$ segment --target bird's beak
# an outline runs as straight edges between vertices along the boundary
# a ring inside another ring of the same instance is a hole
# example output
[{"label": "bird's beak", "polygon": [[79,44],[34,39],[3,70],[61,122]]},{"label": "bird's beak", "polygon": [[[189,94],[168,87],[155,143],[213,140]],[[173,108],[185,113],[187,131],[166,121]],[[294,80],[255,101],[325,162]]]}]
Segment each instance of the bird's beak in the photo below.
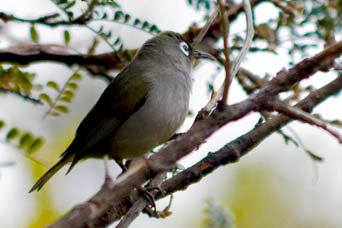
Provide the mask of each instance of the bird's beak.
[{"label": "bird's beak", "polygon": [[192,56],[196,57],[197,58],[202,58],[206,59],[215,60],[215,57],[212,55],[206,52],[203,52],[201,51],[196,50],[192,52]]}]

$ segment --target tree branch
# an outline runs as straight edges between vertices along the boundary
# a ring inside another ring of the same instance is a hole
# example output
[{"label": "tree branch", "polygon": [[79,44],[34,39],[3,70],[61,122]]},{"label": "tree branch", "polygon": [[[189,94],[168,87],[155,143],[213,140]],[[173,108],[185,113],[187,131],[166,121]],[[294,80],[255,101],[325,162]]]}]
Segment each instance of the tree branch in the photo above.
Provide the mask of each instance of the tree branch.
[{"label": "tree branch", "polygon": [[[322,69],[326,70],[333,65],[333,60],[339,56],[342,52],[342,42],[338,42],[312,57],[303,60],[287,71],[283,70],[276,75],[265,87],[253,95],[241,102],[233,105],[226,105],[213,111],[211,115],[200,121],[195,122],[188,132],[176,138],[174,142],[157,153],[153,154],[150,158],[135,165],[129,169],[114,182],[108,185],[104,185],[98,193],[86,202],[77,206],[73,209],[65,216],[49,227],[82,227],[87,226],[92,227],[96,225],[96,221],[104,215],[111,208],[115,208],[123,202],[131,193],[135,187],[139,187],[148,180],[162,172],[167,171],[175,165],[176,161],[182,158],[203,143],[209,136],[229,122],[240,118],[254,110],[258,111],[268,107],[266,106],[268,99],[273,99],[279,93],[290,89],[293,85],[302,80],[309,77],[318,71]],[[249,137],[244,145],[239,142],[235,146],[241,146],[245,152],[252,148],[254,142],[248,142]],[[229,146],[224,149],[225,153],[237,150],[233,147]],[[279,123],[277,126],[268,126],[272,129],[280,129]],[[269,129],[259,127],[260,131],[264,131],[269,132]],[[233,161],[235,161],[237,157],[234,152]],[[254,137],[267,137],[265,136],[257,135]],[[318,99],[317,95],[313,98]]]},{"label": "tree branch", "polygon": [[45,61],[49,61],[63,63],[69,66],[76,64],[85,67],[88,71],[94,75],[99,75],[110,81],[112,77],[107,74],[107,71],[112,70],[118,70],[122,68],[131,61],[133,57],[137,51],[136,49],[130,50],[120,50],[116,52],[112,53],[108,53],[97,55],[89,55],[79,54],[75,51],[70,48],[64,46],[56,45],[30,45],[20,46],[9,49],[4,50],[0,50],[0,62],[7,62],[20,64],[25,65],[31,63]]},{"label": "tree branch", "polygon": [[34,104],[43,104],[41,100],[34,98],[28,95],[21,94],[20,92],[13,90],[4,88],[0,88],[0,92],[5,93],[10,93],[18,96],[33,103]]}]

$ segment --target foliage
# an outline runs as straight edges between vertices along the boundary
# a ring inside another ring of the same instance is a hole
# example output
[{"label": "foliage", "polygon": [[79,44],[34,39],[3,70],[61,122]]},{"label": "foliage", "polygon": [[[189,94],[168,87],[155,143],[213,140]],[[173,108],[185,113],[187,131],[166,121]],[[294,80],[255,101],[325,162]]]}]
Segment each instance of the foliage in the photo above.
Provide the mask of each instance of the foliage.
[{"label": "foliage", "polygon": [[[18,148],[24,150],[28,155],[33,153],[37,151],[43,146],[44,142],[45,141],[43,137],[35,137],[32,132],[19,130],[17,127],[8,127],[10,128],[6,130],[5,137],[5,142],[10,143]],[[5,121],[1,120],[0,121],[0,131],[4,130],[5,126]]]},{"label": "foliage", "polygon": [[66,105],[67,103],[71,103],[75,95],[75,92],[78,88],[78,82],[82,77],[82,75],[77,71],[75,71],[68,79],[61,89],[55,81],[49,81],[46,83],[46,87],[48,87],[58,93],[54,100],[46,93],[41,93],[38,97],[49,105],[49,108],[45,115],[58,116],[63,113],[68,113],[69,109]]},{"label": "foliage", "polygon": [[[93,41],[87,48],[88,52],[80,54],[71,54],[65,57],[99,58],[97,62],[77,63],[67,63],[64,67],[71,68],[73,72],[70,76],[65,78],[65,84],[56,81],[52,74],[45,84],[41,85],[35,82],[36,73],[27,72],[17,64],[0,65],[0,92],[15,94],[36,104],[43,103],[47,109],[45,115],[57,117],[70,112],[71,105],[79,89],[81,80],[84,72],[89,72],[98,77],[104,76],[108,78],[109,70],[116,69],[107,66],[121,63],[120,68],[128,63],[123,54],[133,56],[137,49],[128,50],[118,30],[114,30],[111,24],[129,27],[136,30],[137,34],[144,32],[152,35],[160,33],[160,29],[156,22],[148,21],[142,17],[134,15],[122,8],[118,1],[102,0],[90,0],[86,1],[72,0],[51,0],[56,6],[56,11],[38,18],[30,19],[19,18],[5,14],[0,14],[0,20],[6,21],[14,21],[28,24],[27,36],[37,47],[41,47],[43,38],[41,26],[49,26],[53,32],[63,36],[63,46],[72,49],[75,43],[79,42],[79,38],[74,32],[81,27],[87,29],[93,33]],[[255,37],[250,53],[257,54],[267,52],[276,57],[285,49],[290,59],[288,63],[284,62],[284,66],[297,64],[299,59],[312,54],[312,50],[331,44],[336,34],[340,35],[342,28],[342,0],[314,1],[301,0],[297,1],[261,1],[256,2],[253,11],[255,18],[264,12],[260,9],[267,4],[271,4],[278,16],[262,21],[254,21]],[[235,184],[242,191],[237,191],[234,200],[230,202],[237,220],[236,224],[247,227],[254,226],[252,222],[259,220],[258,215],[249,220],[243,217],[244,213],[253,213],[265,202],[269,203],[268,213],[261,217],[266,225],[269,214],[287,214],[295,218],[289,211],[289,206],[275,197],[274,205],[267,200],[272,196],[270,176],[254,167],[259,178],[246,176],[244,172],[238,177]],[[46,140],[30,131],[23,131],[20,126],[7,126],[4,120],[0,120],[0,129],[4,134],[4,141],[23,150],[28,154],[36,152]],[[207,83],[208,95],[213,95],[217,90],[216,85],[223,71],[224,59],[220,24],[216,22],[210,29],[207,37],[211,43],[203,45],[222,62],[216,63],[216,71]],[[219,206],[209,200],[203,222],[203,227],[233,227],[232,216]],[[302,99],[304,95],[312,92],[315,88],[311,83],[304,84],[300,82],[291,88],[286,94],[282,94],[281,100],[285,103],[291,105]],[[257,92],[274,76],[265,69],[265,74],[248,78],[247,83],[238,79],[239,86],[249,95]],[[193,13],[204,12],[204,23],[217,7],[216,1],[208,0],[186,0],[187,4],[194,9]],[[289,136],[283,130],[278,131],[286,144],[291,143],[305,151],[314,161],[323,161],[322,157],[307,149],[295,131],[290,131]],[[229,33],[229,50],[233,58],[240,51],[245,41],[245,29],[239,27],[239,31]],[[242,11],[233,12],[241,1],[226,1],[230,26],[233,26]],[[195,21],[187,31],[178,31],[196,37],[200,22]],[[270,112],[260,112],[261,118],[256,127],[260,124],[273,118],[277,114]],[[31,226],[41,225],[40,219],[47,219],[48,215],[57,216],[41,207],[41,217]],[[341,127],[341,119],[325,120],[318,117],[328,123]],[[98,49],[99,43],[106,45],[110,54]],[[252,179],[259,180],[258,184],[252,183]],[[274,217],[269,220],[281,222]],[[336,67],[335,74],[340,71]],[[272,211],[273,206],[278,210]],[[28,65],[36,63],[32,61]]]},{"label": "foliage", "polygon": [[21,71],[17,65],[14,65],[6,69],[1,65],[0,66],[0,91],[11,91],[19,94],[20,95],[26,95],[26,96],[30,95],[31,91],[34,86],[33,87],[32,81],[35,77],[35,74],[22,71]]}]

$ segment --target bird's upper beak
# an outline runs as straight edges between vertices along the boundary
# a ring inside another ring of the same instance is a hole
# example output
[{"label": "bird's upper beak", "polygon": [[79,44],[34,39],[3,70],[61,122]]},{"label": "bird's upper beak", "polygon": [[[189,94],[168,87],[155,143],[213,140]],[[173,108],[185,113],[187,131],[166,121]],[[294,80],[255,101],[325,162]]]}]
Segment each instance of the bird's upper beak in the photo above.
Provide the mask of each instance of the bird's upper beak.
[{"label": "bird's upper beak", "polygon": [[196,57],[197,58],[203,58],[208,59],[215,60],[215,57],[212,55],[206,52],[203,52],[201,51],[196,50],[192,52],[192,56]]}]

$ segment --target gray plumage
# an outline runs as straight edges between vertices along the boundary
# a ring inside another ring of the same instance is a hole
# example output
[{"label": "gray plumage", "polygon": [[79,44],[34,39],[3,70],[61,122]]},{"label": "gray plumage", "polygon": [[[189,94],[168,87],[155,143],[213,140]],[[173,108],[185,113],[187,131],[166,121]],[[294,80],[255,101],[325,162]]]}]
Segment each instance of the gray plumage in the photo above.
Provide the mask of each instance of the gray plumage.
[{"label": "gray plumage", "polygon": [[106,154],[118,162],[124,159],[131,159],[149,152],[155,147],[168,141],[185,119],[188,109],[191,86],[191,80],[190,76],[192,55],[207,57],[201,53],[192,51],[191,47],[180,34],[172,32],[164,32],[146,41],[136,56],[113,80],[100,97],[98,101],[78,127],[74,140],[62,155],[60,161],[44,174],[32,188],[30,192],[38,190],[62,167],[68,162],[72,162],[68,173],[79,160],[87,158],[101,158]]}]

